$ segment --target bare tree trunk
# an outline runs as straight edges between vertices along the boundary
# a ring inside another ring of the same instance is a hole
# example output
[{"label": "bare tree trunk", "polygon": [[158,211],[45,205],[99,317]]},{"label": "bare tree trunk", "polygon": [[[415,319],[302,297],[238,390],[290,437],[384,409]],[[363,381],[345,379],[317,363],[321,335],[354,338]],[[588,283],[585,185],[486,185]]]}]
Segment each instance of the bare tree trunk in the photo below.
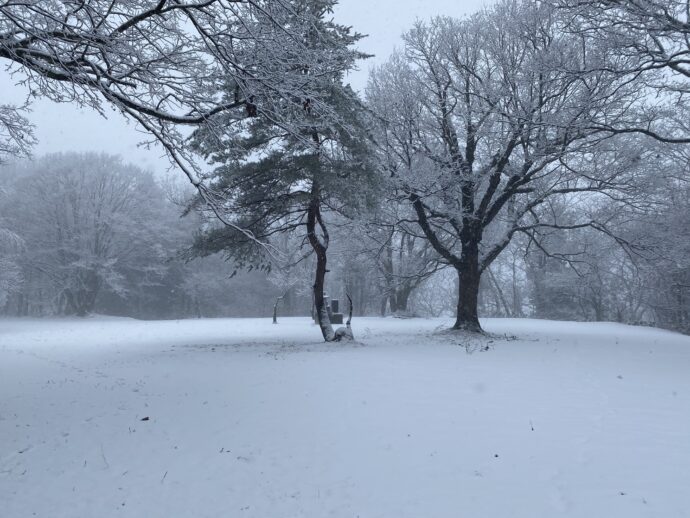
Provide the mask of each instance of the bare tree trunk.
[{"label": "bare tree trunk", "polygon": [[474,332],[482,332],[478,317],[478,299],[480,280],[478,245],[475,243],[470,243],[463,247],[462,261],[458,264],[454,265],[458,273],[459,283],[459,288],[456,319],[453,329],[464,330]]},{"label": "bare tree trunk", "polygon": [[[459,287],[456,316],[456,321],[452,329],[482,332],[478,317],[478,298],[481,273],[479,265],[479,244],[482,238],[482,231],[478,224],[470,218],[464,218],[460,239],[462,244],[462,251],[459,257],[443,244],[432,227],[427,216],[425,208],[419,196],[413,193],[409,196],[417,215],[419,224],[430,243],[437,252],[455,268],[458,273]],[[468,209],[469,213],[473,213],[473,190],[466,185],[463,189],[463,203]]]},{"label": "bare tree trunk", "polygon": [[395,298],[395,303],[396,311],[407,312],[409,299],[412,291],[412,287],[406,284],[401,287],[396,289],[392,298]]},{"label": "bare tree trunk", "polygon": [[522,304],[520,291],[517,280],[516,269],[516,264],[515,257],[513,257],[512,264],[512,308],[513,306],[512,315],[514,317],[523,317]]},{"label": "bare tree trunk", "polygon": [[390,310],[392,314],[393,314],[397,313],[398,309],[397,302],[397,298],[394,290],[392,290],[390,296],[389,295]]},{"label": "bare tree trunk", "polygon": [[277,297],[273,307],[273,317],[272,322],[273,324],[277,324],[277,308],[279,303],[282,298],[283,297]]},{"label": "bare tree trunk", "polygon": [[273,307],[273,319],[272,323],[277,325],[277,309],[279,304],[281,300],[284,300],[287,296],[294,283],[288,287],[279,297],[277,297]]},{"label": "bare tree trunk", "polygon": [[497,302],[497,306],[500,312],[501,305],[503,307],[503,311],[504,315],[508,317],[513,316],[511,313],[511,309],[507,302],[504,294],[498,281],[491,268],[487,268],[487,272],[496,295]]}]

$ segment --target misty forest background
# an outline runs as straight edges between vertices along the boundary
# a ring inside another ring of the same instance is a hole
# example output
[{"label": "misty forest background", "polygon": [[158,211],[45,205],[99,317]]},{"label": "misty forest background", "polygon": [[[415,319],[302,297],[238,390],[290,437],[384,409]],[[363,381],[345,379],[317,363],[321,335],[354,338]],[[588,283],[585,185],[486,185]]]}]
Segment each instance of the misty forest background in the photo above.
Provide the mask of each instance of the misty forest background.
[{"label": "misty forest background", "polygon": [[[190,190],[154,177],[117,157],[95,154],[64,153],[2,168],[15,180],[4,188],[0,212],[3,223],[17,234],[14,242],[7,238],[2,263],[2,313],[9,316],[34,316],[104,314],[144,318],[173,318],[239,316],[270,316],[277,297],[283,296],[278,314],[303,315],[311,313],[311,258],[286,271],[238,270],[221,253],[203,257],[205,251],[195,248],[195,240],[204,224],[202,215],[192,212],[182,216]],[[674,234],[690,225],[689,192],[669,188],[661,211],[637,222],[638,239],[647,243],[647,254],[630,255],[592,230],[570,234],[561,232],[548,235],[551,253],[529,244],[528,239],[516,239],[483,278],[479,296],[482,317],[522,317],[660,324],[687,331],[690,292],[690,257],[685,251],[689,244]],[[336,297],[352,294],[356,315],[386,315],[452,316],[458,281],[420,237],[396,232],[391,228],[378,228],[370,235],[347,224],[338,228],[334,241],[341,246],[331,256],[330,292]],[[287,250],[300,250],[300,243],[286,236],[280,244]],[[568,252],[578,255],[576,262],[559,257]],[[660,171],[651,165],[647,172],[652,180]],[[668,229],[663,235],[650,229]]]},{"label": "misty forest background", "polygon": [[[418,22],[404,37],[400,51],[371,73],[368,89],[360,96],[344,85],[327,99],[347,133],[322,123],[332,113],[304,96],[296,96],[299,117],[322,117],[300,133],[339,145],[331,158],[350,165],[332,165],[339,182],[321,180],[329,194],[320,198],[330,241],[325,291],[334,298],[352,297],[355,315],[456,316],[461,261],[438,251],[465,245],[472,218],[487,222],[482,236],[490,256],[479,280],[478,314],[484,317],[522,317],[645,324],[690,332],[690,151],[687,144],[688,22],[680,20],[670,29],[647,13],[615,11],[637,31],[607,23],[599,2],[582,2],[581,12],[563,12],[545,2],[504,2],[463,20],[441,18]],[[7,316],[113,315],[152,319],[271,315],[277,302],[279,316],[308,315],[312,310],[315,257],[305,232],[308,216],[298,191],[314,183],[296,173],[314,166],[304,160],[307,144],[284,134],[282,149],[266,147],[278,139],[275,127],[261,113],[280,110],[266,100],[272,95],[234,77],[223,82],[226,95],[247,97],[215,123],[233,131],[215,142],[207,126],[183,137],[188,150],[207,159],[209,185],[231,199],[235,223],[271,245],[267,254],[209,208],[209,198],[175,176],[157,177],[114,155],[69,152],[28,159],[23,145],[3,148],[0,193],[0,313]],[[477,210],[454,206],[468,187],[450,173],[456,165],[463,175],[474,168]],[[36,75],[34,86],[45,96],[58,95],[40,78],[41,68],[12,50],[19,63]],[[298,5],[319,4],[315,15],[325,32],[335,30],[328,13],[334,2],[293,2]],[[575,18],[604,32],[607,38],[588,41],[569,24]],[[340,28],[329,46],[349,49],[360,37]],[[363,54],[351,51],[332,75],[338,83]],[[686,53],[669,56],[640,44],[661,39]],[[4,125],[5,141],[11,142],[13,127]],[[496,220],[482,200],[496,204]],[[449,213],[469,218],[460,226]],[[658,2],[670,10],[683,2]],[[434,244],[433,230],[444,245]]]}]

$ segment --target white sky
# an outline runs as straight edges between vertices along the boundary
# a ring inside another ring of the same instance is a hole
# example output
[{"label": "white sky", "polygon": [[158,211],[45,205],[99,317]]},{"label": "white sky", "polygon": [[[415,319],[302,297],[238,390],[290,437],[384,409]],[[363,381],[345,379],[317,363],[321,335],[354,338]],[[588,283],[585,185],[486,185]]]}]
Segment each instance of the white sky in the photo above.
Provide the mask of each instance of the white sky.
[{"label": "white sky", "polygon": [[[88,109],[81,109],[71,104],[58,104],[45,100],[33,101],[29,117],[36,127],[36,135],[39,141],[33,152],[36,156],[46,153],[62,151],[100,151],[122,155],[125,159],[140,166],[160,173],[166,170],[168,163],[161,150],[148,150],[137,145],[147,137],[137,131],[136,126],[117,113],[111,112],[107,119]],[[369,68],[373,65],[383,62],[395,47],[400,45],[400,35],[407,30],[418,17],[423,19],[438,15],[460,16],[476,10],[486,3],[481,0],[342,0],[335,13],[335,21],[352,26],[355,30],[369,36],[361,41],[360,49],[376,56],[360,65],[360,70],[352,74],[349,80],[356,89],[361,90],[365,86]],[[5,62],[0,59],[0,104],[23,103],[27,94],[26,88],[14,85],[21,77],[12,78],[4,69]]]}]

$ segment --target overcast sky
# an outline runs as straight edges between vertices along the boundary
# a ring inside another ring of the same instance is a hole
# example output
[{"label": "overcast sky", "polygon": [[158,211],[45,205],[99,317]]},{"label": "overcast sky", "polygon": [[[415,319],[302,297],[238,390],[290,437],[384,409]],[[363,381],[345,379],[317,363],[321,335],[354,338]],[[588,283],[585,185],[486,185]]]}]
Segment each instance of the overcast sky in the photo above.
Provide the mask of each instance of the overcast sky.
[{"label": "overcast sky", "polygon": [[[160,150],[147,150],[137,145],[146,137],[138,132],[135,125],[126,121],[122,116],[112,111],[107,120],[87,108],[82,110],[70,104],[57,104],[43,100],[33,102],[30,118],[35,125],[39,143],[34,150],[35,155],[60,151],[103,151],[120,155],[143,168],[161,172],[166,169],[168,163]],[[460,16],[476,10],[487,3],[481,0],[342,0],[335,14],[336,21],[352,26],[356,31],[369,35],[360,44],[361,50],[376,56],[361,64],[359,71],[352,74],[349,80],[356,89],[361,90],[365,85],[369,68],[373,65],[382,62],[400,42],[400,35],[409,28],[418,17],[423,19],[438,15]],[[0,59],[0,103],[23,103],[27,93],[23,87],[13,85],[20,77],[13,79],[4,69],[5,63]]]}]

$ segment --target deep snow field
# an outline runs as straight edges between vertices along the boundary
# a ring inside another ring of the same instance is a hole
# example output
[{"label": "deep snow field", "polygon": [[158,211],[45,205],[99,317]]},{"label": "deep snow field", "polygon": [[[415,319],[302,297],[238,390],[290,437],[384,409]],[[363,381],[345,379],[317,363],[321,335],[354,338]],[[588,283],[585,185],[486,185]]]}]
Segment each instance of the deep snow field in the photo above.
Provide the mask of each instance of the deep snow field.
[{"label": "deep snow field", "polygon": [[690,517],[690,337],[650,328],[527,320],[484,320],[485,328],[497,336],[480,340],[438,332],[449,320],[355,318],[353,327],[358,343],[322,344],[319,331],[305,318],[282,318],[277,326],[268,319],[214,319],[148,322],[107,317],[82,320],[0,320],[0,516],[59,518],[157,517],[356,518],[553,518],[562,516],[587,518]]}]

